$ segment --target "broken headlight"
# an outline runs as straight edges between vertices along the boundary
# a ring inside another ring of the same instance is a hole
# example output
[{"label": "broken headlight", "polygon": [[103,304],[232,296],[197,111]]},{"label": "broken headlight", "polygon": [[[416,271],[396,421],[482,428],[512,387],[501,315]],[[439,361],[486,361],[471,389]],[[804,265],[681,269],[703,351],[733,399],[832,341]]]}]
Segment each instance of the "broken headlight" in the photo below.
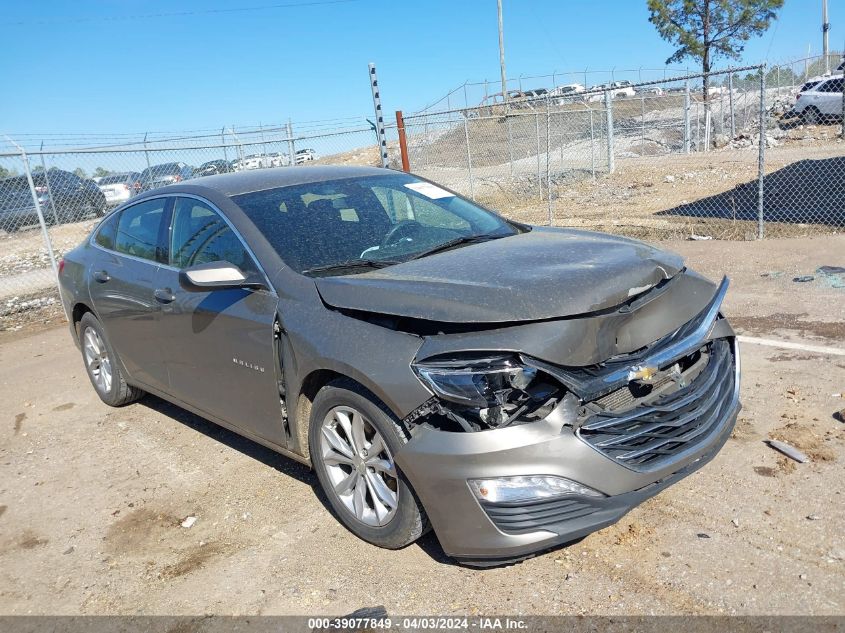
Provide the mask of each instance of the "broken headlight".
[{"label": "broken headlight", "polygon": [[524,390],[537,374],[536,370],[519,364],[511,357],[493,357],[468,360],[446,360],[414,364],[413,369],[420,378],[437,396],[456,403],[484,407],[502,406],[510,392],[514,389]]},{"label": "broken headlight", "polygon": [[496,428],[508,425],[524,414],[534,412],[548,402],[559,387],[539,378],[537,369],[524,365],[515,355],[497,355],[497,356],[432,359],[411,365],[422,382],[439,398],[445,401],[448,416],[467,430],[484,427]]}]

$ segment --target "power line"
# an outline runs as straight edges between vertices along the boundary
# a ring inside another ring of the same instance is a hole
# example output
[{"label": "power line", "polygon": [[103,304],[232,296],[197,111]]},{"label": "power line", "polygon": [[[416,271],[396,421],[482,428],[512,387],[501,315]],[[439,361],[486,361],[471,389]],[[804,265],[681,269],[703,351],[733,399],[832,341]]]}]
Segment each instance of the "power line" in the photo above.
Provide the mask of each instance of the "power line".
[{"label": "power line", "polygon": [[22,26],[76,23],[133,20],[173,17],[180,17],[248,12],[275,9],[330,5],[357,2],[362,0],[308,0],[310,1],[292,2],[246,7],[195,10],[193,11],[165,12],[134,15],[66,17],[49,20],[6,22],[0,22],[0,26]]}]

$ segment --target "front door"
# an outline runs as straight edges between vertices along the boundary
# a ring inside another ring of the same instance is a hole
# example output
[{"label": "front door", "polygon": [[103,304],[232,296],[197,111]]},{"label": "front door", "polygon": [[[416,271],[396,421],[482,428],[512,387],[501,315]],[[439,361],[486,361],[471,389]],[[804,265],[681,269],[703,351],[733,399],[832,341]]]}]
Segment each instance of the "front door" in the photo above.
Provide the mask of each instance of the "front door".
[{"label": "front door", "polygon": [[227,261],[237,266],[248,276],[260,276],[259,268],[238,236],[217,211],[204,201],[189,197],[176,198],[170,230],[170,265],[161,267],[157,274],[156,288],[173,298],[162,307],[160,334],[165,350],[171,393],[191,405],[242,429],[283,446],[286,442],[282,422],[275,358],[273,329],[278,299],[270,290],[233,289],[202,292],[188,291],[181,288],[178,279],[178,270],[198,264],[216,261]]}]

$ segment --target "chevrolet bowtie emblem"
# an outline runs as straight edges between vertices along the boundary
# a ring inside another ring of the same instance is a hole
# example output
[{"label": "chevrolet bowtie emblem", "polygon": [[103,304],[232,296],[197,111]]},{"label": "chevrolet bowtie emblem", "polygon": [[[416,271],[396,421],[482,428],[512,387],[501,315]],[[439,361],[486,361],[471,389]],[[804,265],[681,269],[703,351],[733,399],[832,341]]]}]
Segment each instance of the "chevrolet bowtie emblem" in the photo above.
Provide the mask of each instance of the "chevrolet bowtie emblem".
[{"label": "chevrolet bowtie emblem", "polygon": [[636,365],[631,368],[628,373],[628,381],[633,381],[637,380],[644,381],[650,381],[657,373],[659,369],[655,366],[646,366]]}]

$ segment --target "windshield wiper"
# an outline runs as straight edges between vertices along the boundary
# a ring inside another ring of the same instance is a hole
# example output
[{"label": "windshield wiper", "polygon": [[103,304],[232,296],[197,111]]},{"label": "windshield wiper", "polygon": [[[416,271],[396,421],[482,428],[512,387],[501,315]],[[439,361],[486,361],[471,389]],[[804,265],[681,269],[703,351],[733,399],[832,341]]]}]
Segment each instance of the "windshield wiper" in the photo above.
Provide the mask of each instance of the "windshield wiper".
[{"label": "windshield wiper", "polygon": [[481,235],[461,236],[448,241],[437,246],[429,250],[416,254],[406,261],[414,260],[451,249],[460,245],[478,243],[484,242],[500,238],[505,236],[486,234]]},{"label": "windshield wiper", "polygon": [[388,266],[400,263],[399,261],[391,260],[357,259],[343,262],[312,267],[301,272],[306,275],[315,273],[338,272],[346,270],[353,270],[365,268],[374,269],[379,269]]}]

